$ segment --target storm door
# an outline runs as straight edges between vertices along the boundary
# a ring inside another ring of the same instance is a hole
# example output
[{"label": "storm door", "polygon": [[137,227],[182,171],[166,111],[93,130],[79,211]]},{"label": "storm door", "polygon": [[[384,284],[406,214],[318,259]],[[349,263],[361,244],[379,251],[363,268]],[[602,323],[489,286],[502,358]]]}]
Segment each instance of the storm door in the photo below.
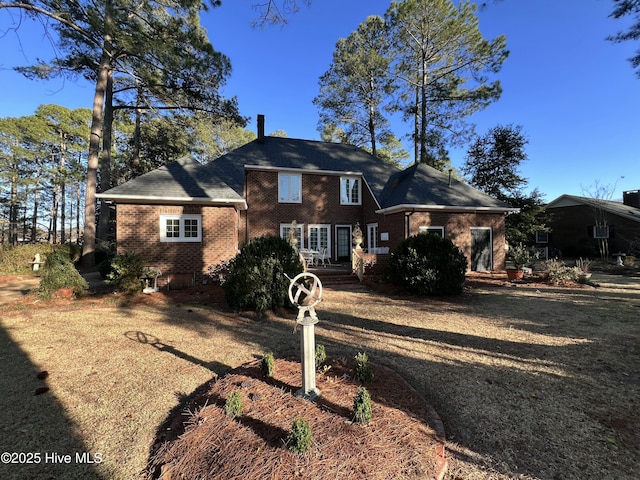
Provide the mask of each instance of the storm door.
[{"label": "storm door", "polygon": [[471,270],[481,272],[483,271],[492,270],[492,232],[490,227],[471,227]]}]

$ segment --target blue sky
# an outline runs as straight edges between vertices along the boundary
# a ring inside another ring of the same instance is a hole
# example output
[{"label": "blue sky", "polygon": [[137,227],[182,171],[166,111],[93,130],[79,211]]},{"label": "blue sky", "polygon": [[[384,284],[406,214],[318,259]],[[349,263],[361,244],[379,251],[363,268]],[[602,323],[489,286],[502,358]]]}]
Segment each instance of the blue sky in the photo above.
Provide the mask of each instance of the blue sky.
[{"label": "blue sky", "polygon": [[[609,0],[504,0],[479,11],[480,27],[486,39],[505,33],[510,55],[497,77],[503,86],[502,98],[472,118],[480,135],[499,123],[521,125],[529,140],[526,150],[529,157],[520,170],[529,180],[529,190],[537,187],[549,202],[563,193],[580,195],[597,181],[606,185],[616,185],[615,200],[622,197],[621,191],[640,189],[640,81],[627,60],[640,45],[631,43],[613,44],[605,38],[629,25],[629,21],[609,19],[613,3]],[[251,6],[259,0],[223,0],[223,4],[205,14],[202,21],[215,48],[230,57],[234,73],[222,92],[228,96],[237,96],[242,114],[253,118],[248,128],[254,130],[257,113],[265,113],[267,133],[279,129],[296,138],[319,139],[317,128],[318,112],[312,101],[318,92],[318,78],[328,69],[337,40],[350,34],[369,15],[383,15],[390,2],[386,0],[314,0],[311,6],[290,17],[288,25],[255,29],[251,24],[257,13]],[[14,20],[5,12],[0,12],[0,117],[31,115],[40,104],[55,103],[71,108],[92,107],[93,89],[89,83],[55,80],[50,82],[30,81],[11,71],[10,67],[50,58],[51,47],[38,26],[23,24],[17,35],[7,30]],[[452,164],[458,168],[463,164],[466,149],[451,150]],[[408,125],[394,119],[393,130],[401,138],[409,129]]]}]

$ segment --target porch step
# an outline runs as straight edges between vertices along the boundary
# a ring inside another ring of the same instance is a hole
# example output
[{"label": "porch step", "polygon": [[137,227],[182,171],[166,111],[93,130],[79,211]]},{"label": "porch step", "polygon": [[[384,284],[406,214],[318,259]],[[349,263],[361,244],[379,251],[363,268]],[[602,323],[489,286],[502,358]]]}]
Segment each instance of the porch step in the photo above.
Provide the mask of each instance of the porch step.
[{"label": "porch step", "polygon": [[356,290],[366,290],[363,284],[360,283],[356,275],[352,273],[350,269],[332,269],[319,267],[308,270],[318,276],[321,281],[324,288],[335,290],[347,290],[351,291]]}]

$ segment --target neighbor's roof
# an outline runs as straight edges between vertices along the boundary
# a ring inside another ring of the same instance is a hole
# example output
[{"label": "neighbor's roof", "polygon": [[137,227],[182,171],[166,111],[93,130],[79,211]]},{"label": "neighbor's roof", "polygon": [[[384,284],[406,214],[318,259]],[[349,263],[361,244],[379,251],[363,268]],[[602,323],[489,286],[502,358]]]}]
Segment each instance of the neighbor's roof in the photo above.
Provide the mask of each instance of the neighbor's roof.
[{"label": "neighbor's roof", "polygon": [[246,201],[220,179],[211,173],[207,166],[199,163],[189,155],[110,189],[98,195],[96,197],[115,201],[135,203],[187,203],[210,204],[234,204],[246,209]]},{"label": "neighbor's roof", "polygon": [[507,204],[487,195],[471,186],[449,177],[449,173],[445,173],[425,164],[417,164],[393,175],[389,180],[383,192],[381,200],[382,211],[386,212],[414,207],[425,209],[448,209],[496,211],[518,211]]},{"label": "neighbor's roof", "polygon": [[586,205],[595,208],[600,208],[609,213],[634,221],[640,222],[640,209],[625,204],[621,202],[584,197],[564,194],[547,204],[546,208],[548,209]]}]

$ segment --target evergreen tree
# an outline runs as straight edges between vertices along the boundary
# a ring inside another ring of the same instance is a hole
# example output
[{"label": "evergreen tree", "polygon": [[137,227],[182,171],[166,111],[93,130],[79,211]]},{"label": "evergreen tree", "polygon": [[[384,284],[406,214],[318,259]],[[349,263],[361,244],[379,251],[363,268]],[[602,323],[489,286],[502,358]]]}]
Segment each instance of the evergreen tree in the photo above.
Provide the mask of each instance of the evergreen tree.
[{"label": "evergreen tree", "polygon": [[412,120],[416,162],[424,162],[443,169],[445,145],[466,140],[472,129],[465,119],[470,115],[486,107],[500,96],[501,89],[498,81],[489,82],[489,76],[498,72],[507,56],[506,39],[503,35],[490,41],[483,38],[475,12],[476,6],[463,0],[456,7],[451,0],[406,0],[393,2],[385,14],[392,41],[393,68],[401,89],[394,107],[403,114],[406,120]]}]

